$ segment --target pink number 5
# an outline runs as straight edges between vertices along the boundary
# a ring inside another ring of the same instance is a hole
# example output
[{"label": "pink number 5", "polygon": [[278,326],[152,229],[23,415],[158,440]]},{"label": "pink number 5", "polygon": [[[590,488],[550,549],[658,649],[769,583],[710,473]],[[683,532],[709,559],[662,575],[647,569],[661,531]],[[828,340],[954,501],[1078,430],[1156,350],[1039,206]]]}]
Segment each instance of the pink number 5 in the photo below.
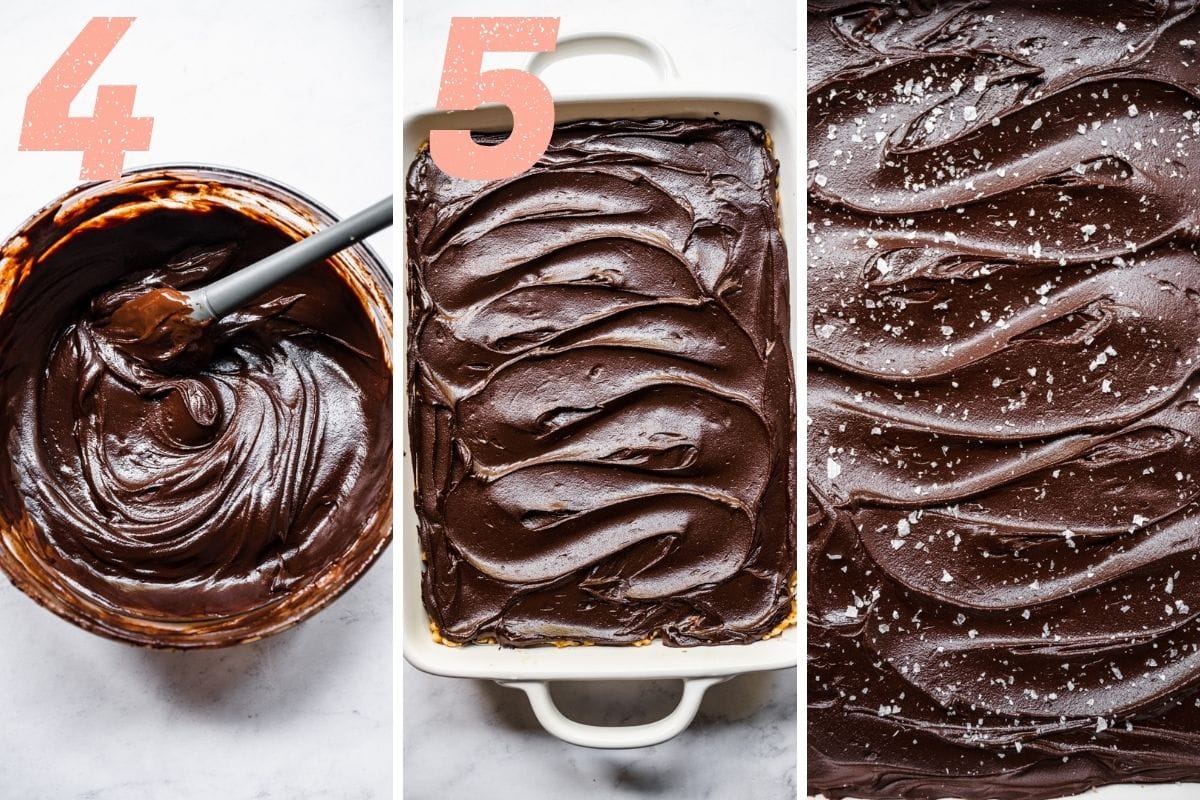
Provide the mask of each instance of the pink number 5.
[{"label": "pink number 5", "polygon": [[18,149],[22,151],[82,151],[83,157],[80,179],[100,180],[118,177],[122,170],[125,151],[149,150],[153,119],[132,116],[136,87],[128,85],[102,85],[98,87],[94,117],[70,117],[70,103],[133,23],[134,18],[114,18],[96,17],[90,21],[35,87],[28,97]]},{"label": "pink number 5", "polygon": [[454,177],[476,180],[494,180],[512,177],[531,167],[545,151],[550,141],[554,120],[553,101],[547,87],[536,77],[517,69],[482,70],[483,52],[546,52],[555,50],[560,18],[550,17],[453,17],[451,24],[437,106],[439,110],[471,110],[490,102],[500,103],[510,108],[513,118],[512,134],[501,144],[490,146],[478,144],[466,130],[434,130],[430,132],[430,155],[441,170]]}]

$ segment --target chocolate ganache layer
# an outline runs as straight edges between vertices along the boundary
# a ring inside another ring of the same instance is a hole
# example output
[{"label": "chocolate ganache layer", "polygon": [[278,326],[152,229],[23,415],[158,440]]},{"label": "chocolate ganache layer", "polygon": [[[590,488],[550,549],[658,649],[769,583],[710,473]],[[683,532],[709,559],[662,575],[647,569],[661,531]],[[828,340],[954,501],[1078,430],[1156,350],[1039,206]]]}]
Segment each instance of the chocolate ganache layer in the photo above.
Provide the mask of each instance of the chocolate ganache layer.
[{"label": "chocolate ganache layer", "polygon": [[[117,619],[181,622],[169,644],[189,647],[188,626],[208,623],[203,645],[250,637],[288,619],[293,591],[359,574],[371,556],[360,552],[367,529],[390,520],[391,370],[381,335],[355,287],[329,263],[309,267],[181,342],[161,333],[179,312],[166,291],[146,296],[165,300],[139,308],[126,302],[153,289],[184,289],[206,283],[283,248],[296,238],[273,221],[210,201],[206,184],[152,180],[98,199],[82,212],[46,212],[5,250],[5,299],[0,317],[0,514],[6,527],[5,557],[26,566],[17,584],[81,625],[144,644],[163,644],[152,633],[132,631]],[[260,622],[221,633],[223,619],[257,613]],[[43,580],[56,588],[42,598],[32,585]]]},{"label": "chocolate ganache layer", "polygon": [[809,5],[809,762],[808,789],[835,797],[1048,798],[1120,782],[1200,781],[1200,216],[1200,13],[1195,2],[996,2],[818,2]]},{"label": "chocolate ganache layer", "polygon": [[787,263],[777,217],[776,170],[762,127],[751,123],[660,119],[641,121],[584,121],[557,126],[547,152],[535,166],[511,180],[487,183],[454,179],[439,171],[425,150],[412,165],[408,186],[410,432],[413,446],[426,608],[441,636],[454,643],[494,639],[508,646],[568,641],[619,644],[659,637],[671,646],[749,642],[769,634],[789,617],[795,560],[795,436],[794,387],[788,345]]}]

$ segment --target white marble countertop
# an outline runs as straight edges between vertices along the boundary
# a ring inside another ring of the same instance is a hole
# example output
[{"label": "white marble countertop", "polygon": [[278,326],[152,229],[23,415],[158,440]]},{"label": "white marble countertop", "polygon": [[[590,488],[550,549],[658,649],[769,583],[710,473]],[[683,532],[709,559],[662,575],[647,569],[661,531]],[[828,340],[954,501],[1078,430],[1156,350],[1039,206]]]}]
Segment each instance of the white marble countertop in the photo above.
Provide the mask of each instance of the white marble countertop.
[{"label": "white marble countertop", "polygon": [[[0,798],[7,800],[371,800],[390,797],[392,782],[392,557],[390,552],[340,600],[299,628],[258,644],[211,653],[147,652],[89,635],[44,611],[0,577]],[[98,84],[137,84],[135,114],[155,117],[151,151],[127,154],[125,166],[170,162],[216,163],[248,169],[288,183],[343,215],[387,195],[392,189],[392,8],[388,0],[215,0],[197,3],[126,0],[117,3],[59,0],[53,4],[4,4],[0,39],[0,238],[52,198],[79,183],[80,153],[19,153],[16,146],[28,93],[92,15],[135,16],[137,20],[72,106],[72,114],[90,115]],[[392,234],[386,231],[369,241],[390,264]]]},{"label": "white marble countertop", "polygon": [[[564,743],[545,733],[535,719],[523,692],[486,681],[429,676],[404,664],[404,800],[552,800],[581,797],[626,800],[637,798],[668,798],[672,800],[792,800],[797,797],[796,709],[797,671],[793,669],[743,675],[709,689],[695,722],[677,738],[650,748],[611,751],[593,750]],[[589,724],[638,724],[666,716],[679,699],[679,681],[559,684],[554,690],[555,700],[567,716]]]},{"label": "white marble countertop", "polygon": [[0,798],[19,800],[373,800],[389,797],[392,782],[391,605],[391,551],[336,603],[295,629],[255,644],[208,652],[150,651],[104,640],[57,619],[5,583],[0,591]]},{"label": "white marble countertop", "polygon": [[[628,798],[787,800],[797,797],[796,709],[796,670],[744,675],[710,689],[695,723],[676,739],[642,750],[597,751],[566,744],[546,734],[537,723],[522,692],[488,682],[429,676],[404,664],[404,797],[408,800],[465,800],[472,798],[539,800],[586,797],[620,800]],[[434,107],[449,17],[496,14],[561,16],[560,37],[590,31],[627,31],[651,36],[669,49],[683,79],[708,90],[768,94],[790,107],[796,107],[795,24],[779,23],[795,13],[793,0],[759,0],[753,3],[731,3],[726,0],[614,0],[602,3],[567,3],[562,0],[511,0],[500,7],[487,0],[447,0],[404,4],[404,107],[406,115]],[[671,711],[679,695],[679,682],[561,685],[554,695],[566,715],[591,724],[630,724],[654,720]],[[649,78],[645,67],[622,58],[603,65],[581,59],[557,64],[544,74],[552,94],[563,88],[616,94]],[[527,55],[488,54],[484,68],[522,65]],[[738,40],[753,46],[727,51]]]}]

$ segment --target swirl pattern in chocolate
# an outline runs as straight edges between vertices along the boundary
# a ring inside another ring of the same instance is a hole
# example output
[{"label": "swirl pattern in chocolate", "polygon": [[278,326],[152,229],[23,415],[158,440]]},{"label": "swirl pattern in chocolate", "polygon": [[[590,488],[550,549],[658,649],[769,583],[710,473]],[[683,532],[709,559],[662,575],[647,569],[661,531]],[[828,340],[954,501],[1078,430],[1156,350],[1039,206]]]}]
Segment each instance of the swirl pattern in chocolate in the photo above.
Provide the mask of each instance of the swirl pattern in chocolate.
[{"label": "swirl pattern in chocolate", "polygon": [[748,642],[766,635],[788,617],[795,555],[794,390],[788,345],[787,264],[776,211],[776,168],[760,126],[742,122],[650,120],[577,122],[559,126],[539,164],[513,179],[486,184],[449,178],[423,153],[414,161],[408,183],[410,428],[415,459],[419,530],[427,561],[424,579],[425,604],[442,637],[457,643],[490,638],[511,646],[567,640],[618,645],[660,636],[669,645]]},{"label": "swirl pattern in chocolate", "polygon": [[[347,562],[366,526],[390,519],[390,365],[382,340],[356,291],[329,265],[312,266],[199,332],[205,344],[199,359],[183,359],[170,343],[139,334],[139,320],[114,322],[114,311],[153,288],[189,289],[276,252],[294,239],[269,221],[202,201],[154,202],[175,190],[185,199],[204,194],[204,186],[167,188],[151,185],[105,201],[116,207],[85,220],[56,221],[51,215],[6,257],[21,273],[0,317],[1,401],[0,513],[29,549],[80,603],[94,610],[80,623],[123,638],[142,638],[104,622],[116,616],[180,623],[179,646],[190,646],[185,629],[194,623],[218,632],[225,619],[287,607],[292,590],[363,568]],[[168,307],[149,314],[150,321],[176,312]]]},{"label": "swirl pattern in chocolate", "polygon": [[809,790],[835,797],[1047,798],[1106,783],[1200,781],[1200,185],[1200,16],[1195,1],[1034,3],[979,0],[959,3],[823,2],[809,4]]}]

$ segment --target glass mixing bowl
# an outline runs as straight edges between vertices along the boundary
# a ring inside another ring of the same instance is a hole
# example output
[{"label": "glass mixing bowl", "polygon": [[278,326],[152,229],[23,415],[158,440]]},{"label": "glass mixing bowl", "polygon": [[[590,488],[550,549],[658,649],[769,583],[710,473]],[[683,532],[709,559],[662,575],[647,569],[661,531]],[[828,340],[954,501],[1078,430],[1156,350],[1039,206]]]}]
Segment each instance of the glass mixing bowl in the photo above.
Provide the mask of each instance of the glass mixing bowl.
[{"label": "glass mixing bowl", "polygon": [[[106,637],[143,646],[170,648],[220,647],[253,641],[286,629],[315,614],[345,591],[373,564],[392,539],[391,443],[387,443],[389,485],[378,487],[379,507],[364,520],[345,551],[311,579],[296,584],[268,603],[214,618],[183,619],[113,608],[80,591],[55,566],[55,553],[41,541],[28,514],[6,514],[0,508],[0,568],[17,588],[54,613],[83,628]],[[40,267],[41,257],[70,235],[71,230],[107,215],[125,215],[158,208],[227,208],[270,223],[294,238],[302,238],[336,222],[336,218],[314,200],[273,180],[240,170],[214,166],[181,164],[146,167],[129,171],[116,180],[82,185],[59,197],[27,220],[0,249],[0,317],[4,314],[15,289]],[[391,275],[379,258],[366,244],[358,244],[326,260],[356,295],[377,332],[388,370],[393,369]],[[5,369],[5,354],[0,351],[0,375]]]}]

